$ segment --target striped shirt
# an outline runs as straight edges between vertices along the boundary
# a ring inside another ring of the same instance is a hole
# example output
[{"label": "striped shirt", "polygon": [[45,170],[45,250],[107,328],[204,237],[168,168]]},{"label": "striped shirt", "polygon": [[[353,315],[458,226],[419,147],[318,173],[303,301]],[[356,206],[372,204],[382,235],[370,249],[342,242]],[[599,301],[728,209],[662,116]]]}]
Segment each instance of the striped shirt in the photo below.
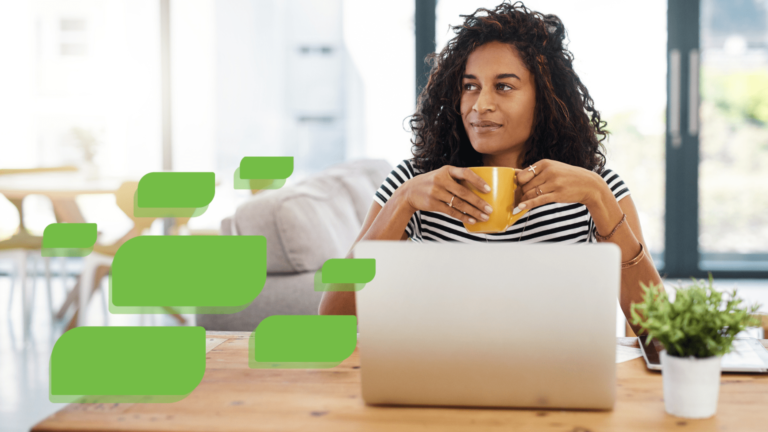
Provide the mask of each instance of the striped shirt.
[{"label": "striped shirt", "polygon": [[[531,210],[502,233],[471,233],[466,230],[462,221],[444,213],[427,211],[416,211],[407,224],[406,231],[409,237],[416,242],[430,241],[443,242],[451,241],[466,242],[486,242],[499,241],[536,243],[541,242],[560,242],[565,243],[596,242],[594,235],[596,231],[592,217],[585,205],[576,203],[549,203]],[[415,169],[411,160],[403,160],[388,176],[374,195],[374,200],[383,207],[397,188],[407,181],[423,173]],[[601,174],[618,201],[629,195],[629,190],[618,174],[606,168]]]}]

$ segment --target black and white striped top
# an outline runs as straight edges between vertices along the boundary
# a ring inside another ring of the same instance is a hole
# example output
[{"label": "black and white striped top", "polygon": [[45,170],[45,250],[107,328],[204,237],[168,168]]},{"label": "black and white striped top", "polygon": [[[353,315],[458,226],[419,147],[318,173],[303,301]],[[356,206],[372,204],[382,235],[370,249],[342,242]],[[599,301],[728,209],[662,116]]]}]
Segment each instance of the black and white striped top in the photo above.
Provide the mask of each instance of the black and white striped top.
[{"label": "black and white striped top", "polygon": [[[443,242],[450,241],[466,242],[517,241],[532,243],[541,242],[560,242],[564,243],[595,242],[593,220],[585,205],[579,204],[551,203],[535,208],[519,219],[503,233],[472,233],[467,231],[460,220],[439,212],[416,211],[406,226],[406,232],[411,239],[418,242],[429,241]],[[374,200],[383,207],[397,188],[405,182],[422,173],[414,168],[411,160],[403,160],[388,176],[374,195]],[[613,192],[618,201],[629,195],[629,190],[619,175],[606,167],[601,175]]]}]

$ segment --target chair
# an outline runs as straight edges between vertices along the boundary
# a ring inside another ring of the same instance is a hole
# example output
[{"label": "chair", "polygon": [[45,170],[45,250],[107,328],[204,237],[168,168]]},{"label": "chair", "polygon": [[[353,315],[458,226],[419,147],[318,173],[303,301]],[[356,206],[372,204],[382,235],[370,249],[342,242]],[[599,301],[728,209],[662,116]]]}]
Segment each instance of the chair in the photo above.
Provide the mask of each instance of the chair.
[{"label": "chair", "polygon": [[[10,316],[12,301],[18,283],[22,304],[22,321],[23,333],[25,338],[29,335],[35,294],[37,283],[37,273],[39,260],[44,263],[44,267],[48,305],[52,318],[53,312],[49,259],[40,255],[42,244],[42,237],[29,235],[25,230],[22,234],[18,234],[5,241],[0,242],[0,259],[11,261],[11,286],[9,296],[9,303],[8,312]],[[27,283],[30,260],[33,265],[32,271],[33,281],[31,293],[27,289]]]},{"label": "chair", "polygon": [[[25,338],[29,335],[31,320],[33,312],[33,305],[37,282],[38,263],[42,260],[44,267],[48,305],[53,318],[54,310],[52,302],[50,263],[50,259],[39,254],[42,248],[42,237],[30,234],[24,225],[22,205],[23,197],[7,198],[16,207],[19,214],[19,226],[16,233],[10,238],[0,242],[0,259],[11,261],[11,287],[9,295],[9,314],[12,306],[12,302],[18,280],[22,304],[23,333]],[[5,175],[32,174],[47,172],[78,171],[76,167],[68,166],[60,167],[31,168],[17,169],[0,169],[0,176]],[[31,261],[33,265],[33,283],[31,293],[27,292],[28,265]]]},{"label": "chair", "polygon": [[[117,206],[131,219],[134,225],[126,234],[114,243],[109,245],[95,244],[92,252],[84,258],[83,270],[77,283],[68,296],[57,315],[59,319],[63,318],[70,306],[77,302],[78,306],[66,329],[75,327],[84,323],[84,315],[80,311],[85,311],[91,298],[99,288],[104,277],[108,275],[115,255],[120,246],[130,239],[142,234],[145,230],[150,228],[156,217],[134,217],[134,195],[138,187],[138,181],[129,181],[122,184],[115,193]],[[168,308],[168,312],[181,324],[187,322],[185,318]]]},{"label": "chair", "polygon": [[237,314],[197,315],[197,324],[209,330],[252,331],[262,319],[274,314],[316,314],[322,293],[314,291],[314,274],[327,259],[345,257],[357,235],[373,199],[373,194],[393,168],[384,160],[360,160],[337,165],[292,185],[276,190],[267,190],[254,196],[237,208],[234,215],[223,220],[221,226],[221,235],[264,235],[267,240],[267,277],[264,288],[252,304]]}]

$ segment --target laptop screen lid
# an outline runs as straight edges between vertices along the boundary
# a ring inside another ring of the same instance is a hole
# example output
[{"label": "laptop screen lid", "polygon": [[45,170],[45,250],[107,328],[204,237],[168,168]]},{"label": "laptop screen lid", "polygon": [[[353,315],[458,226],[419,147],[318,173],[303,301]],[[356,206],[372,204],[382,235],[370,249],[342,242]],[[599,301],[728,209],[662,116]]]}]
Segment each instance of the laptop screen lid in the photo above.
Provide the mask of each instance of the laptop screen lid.
[{"label": "laptop screen lid", "polygon": [[615,345],[616,302],[620,284],[620,249],[613,244],[555,245],[420,243],[396,241],[362,241],[355,246],[354,258],[376,258],[376,277],[355,295],[359,327],[363,399],[370,404],[480,406],[580,409],[611,409],[615,398]]}]

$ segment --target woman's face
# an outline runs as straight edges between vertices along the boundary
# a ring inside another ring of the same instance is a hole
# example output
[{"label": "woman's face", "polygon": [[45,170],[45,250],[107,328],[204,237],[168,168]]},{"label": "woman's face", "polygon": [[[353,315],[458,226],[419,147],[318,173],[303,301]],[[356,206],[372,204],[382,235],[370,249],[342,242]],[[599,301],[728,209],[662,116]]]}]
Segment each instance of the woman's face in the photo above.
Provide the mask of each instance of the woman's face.
[{"label": "woman's face", "polygon": [[468,58],[462,81],[461,113],[465,130],[474,149],[482,154],[491,156],[495,158],[507,155],[519,155],[532,130],[535,102],[535,88],[532,75],[527,69],[514,46],[499,42],[491,42],[477,48]]}]

